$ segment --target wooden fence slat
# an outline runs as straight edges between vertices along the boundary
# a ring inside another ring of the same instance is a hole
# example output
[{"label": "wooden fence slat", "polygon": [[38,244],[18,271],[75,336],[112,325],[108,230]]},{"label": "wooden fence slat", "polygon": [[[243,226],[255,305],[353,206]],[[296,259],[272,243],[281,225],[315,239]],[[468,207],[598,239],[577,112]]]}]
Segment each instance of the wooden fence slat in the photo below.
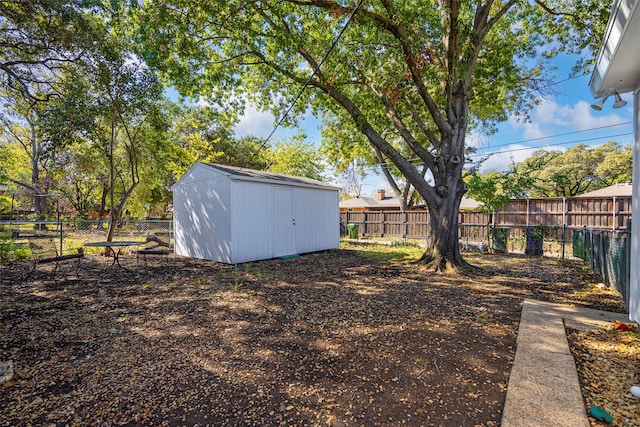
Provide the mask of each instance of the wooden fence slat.
[{"label": "wooden fence slat", "polygon": [[[625,230],[631,215],[631,196],[617,196],[614,201],[614,197],[587,198],[557,198],[519,199],[513,200],[501,210],[494,213],[490,216],[482,212],[466,211],[459,212],[458,221],[461,228],[461,236],[469,232],[462,229],[466,226],[487,226],[491,221],[491,225],[522,227],[528,225],[544,225],[556,227],[578,228],[585,227],[616,230]],[[360,224],[359,231],[360,236],[380,237],[387,236],[391,237],[426,238],[429,226],[429,213],[425,210],[405,211],[354,211],[340,212],[341,233],[346,233],[346,224],[355,223]]]}]

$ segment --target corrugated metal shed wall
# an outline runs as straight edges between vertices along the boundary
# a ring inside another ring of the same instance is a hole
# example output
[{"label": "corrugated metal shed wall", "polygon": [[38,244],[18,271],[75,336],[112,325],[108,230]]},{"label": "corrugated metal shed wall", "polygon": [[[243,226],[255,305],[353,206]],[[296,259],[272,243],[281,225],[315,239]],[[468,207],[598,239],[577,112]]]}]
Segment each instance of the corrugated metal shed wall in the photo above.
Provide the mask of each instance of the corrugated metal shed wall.
[{"label": "corrugated metal shed wall", "polygon": [[[231,184],[231,192],[233,213],[232,218],[232,263],[238,263],[270,258],[283,255],[299,254],[339,247],[340,235],[339,231],[338,192],[315,189],[238,181]],[[295,247],[286,254],[280,250],[276,227],[276,219],[283,219],[286,224],[290,219],[276,218],[276,213],[288,211],[282,207],[274,205],[274,191],[287,189],[293,192],[293,217],[296,226],[286,232],[292,234],[295,240]]]},{"label": "corrugated metal shed wall", "polygon": [[233,212],[231,216],[231,232],[233,245],[232,252],[232,263],[237,263],[269,258],[273,256],[272,205],[271,185],[267,184],[241,181],[231,181],[231,204]]},{"label": "corrugated metal shed wall", "polygon": [[[207,164],[195,164],[173,188],[174,198],[175,248],[176,254],[228,263],[239,263],[335,248],[339,247],[340,229],[338,203],[338,191],[293,183],[287,184],[251,180],[245,176],[238,178]],[[274,202],[276,195],[278,202]]]},{"label": "corrugated metal shed wall", "polygon": [[231,220],[230,189],[228,177],[213,173],[204,166],[196,165],[180,182],[173,187],[175,240],[175,253],[179,255],[231,263]]},{"label": "corrugated metal shed wall", "polygon": [[339,198],[337,191],[296,189],[294,196],[294,208],[296,223],[296,249],[298,253],[303,253],[339,247],[340,233],[339,212],[338,208]]}]

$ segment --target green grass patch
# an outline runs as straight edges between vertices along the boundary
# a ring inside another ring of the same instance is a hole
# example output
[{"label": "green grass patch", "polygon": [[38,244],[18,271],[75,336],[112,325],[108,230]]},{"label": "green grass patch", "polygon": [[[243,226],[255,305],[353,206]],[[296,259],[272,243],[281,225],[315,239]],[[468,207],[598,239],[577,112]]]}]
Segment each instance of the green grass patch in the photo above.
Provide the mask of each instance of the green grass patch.
[{"label": "green grass patch", "polygon": [[341,242],[341,248],[345,249],[355,250],[363,256],[374,261],[382,263],[389,263],[396,262],[396,263],[413,261],[419,258],[424,253],[424,249],[416,246],[408,246],[395,245],[391,246],[385,245],[365,244],[355,244],[347,242]]},{"label": "green grass patch", "polygon": [[8,237],[2,236],[0,238],[0,261],[2,262],[10,260],[15,260],[28,258],[30,255],[30,251],[27,245],[19,243],[14,239]]}]

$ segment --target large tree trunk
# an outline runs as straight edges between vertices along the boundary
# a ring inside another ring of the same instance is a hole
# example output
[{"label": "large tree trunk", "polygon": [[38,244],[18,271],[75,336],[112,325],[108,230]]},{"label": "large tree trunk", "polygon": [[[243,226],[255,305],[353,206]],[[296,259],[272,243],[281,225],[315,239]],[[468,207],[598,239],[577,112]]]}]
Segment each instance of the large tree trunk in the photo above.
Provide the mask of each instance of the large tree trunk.
[{"label": "large tree trunk", "polygon": [[[32,138],[31,145],[32,143],[31,164],[32,169],[31,178],[31,184],[34,189],[33,197],[34,203],[34,211],[37,221],[44,221],[45,219],[47,201],[46,190],[40,181],[40,148],[35,131],[32,130]],[[37,230],[45,230],[47,224],[37,223],[34,227]]]},{"label": "large tree trunk", "polygon": [[99,229],[103,229],[103,224],[106,218],[107,214],[106,205],[107,207],[107,199],[110,193],[110,189],[109,185],[106,181],[103,185],[101,199],[99,208],[98,213],[98,217],[99,221],[97,227]]},{"label": "large tree trunk", "polygon": [[117,205],[111,210],[110,221],[107,237],[107,241],[112,241],[115,234],[115,231],[122,217],[124,207],[130,196],[138,185],[138,181],[134,181],[131,185],[122,195]]},{"label": "large tree trunk", "polygon": [[[424,187],[416,185],[416,189],[424,196],[430,211],[430,232],[428,244],[425,253],[419,260],[437,271],[456,271],[470,267],[460,254],[459,242],[458,217],[461,200],[468,188],[462,177],[464,162],[464,142],[466,130],[466,119],[457,121],[450,138],[443,138],[440,155],[436,157],[433,168],[434,176],[434,188],[438,198],[428,198],[429,194],[424,191]],[[466,101],[463,99],[459,101],[461,111],[466,111]],[[459,116],[464,117],[459,111]]]},{"label": "large tree trunk", "polygon": [[427,246],[425,252],[421,258],[415,262],[423,263],[428,267],[440,272],[457,271],[461,268],[466,269],[468,265],[461,255],[459,247],[458,220],[458,214],[461,196],[456,197],[455,195],[446,198],[440,208],[436,210],[430,209],[430,226]]}]

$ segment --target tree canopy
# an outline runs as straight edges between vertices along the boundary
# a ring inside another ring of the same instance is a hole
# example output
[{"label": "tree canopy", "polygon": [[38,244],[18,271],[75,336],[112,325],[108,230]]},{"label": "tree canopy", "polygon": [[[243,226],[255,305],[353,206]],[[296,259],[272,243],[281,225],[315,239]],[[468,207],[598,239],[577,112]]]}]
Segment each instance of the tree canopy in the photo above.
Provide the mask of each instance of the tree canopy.
[{"label": "tree canopy", "polygon": [[483,203],[488,210],[495,210],[508,202],[510,198],[527,197],[571,197],[619,183],[630,181],[632,174],[632,145],[623,146],[616,142],[610,141],[600,146],[591,148],[583,144],[576,145],[563,152],[559,151],[538,150],[525,160],[511,165],[507,172],[488,171],[482,175],[473,169],[467,172],[465,178],[469,186],[469,196]]},{"label": "tree canopy", "polygon": [[620,182],[630,181],[632,172],[632,146],[624,147],[615,142],[609,142],[601,146],[591,148],[583,144],[576,145],[563,152],[540,150],[535,152],[527,159],[515,166],[520,175],[530,176],[531,182],[528,194],[533,197],[571,197],[602,188]]},{"label": "tree canopy", "polygon": [[14,0],[0,2],[0,89],[17,91],[30,98],[43,100],[51,94],[51,90],[56,78],[61,71],[83,62],[88,57],[88,53],[99,47],[104,34],[101,19],[92,12],[102,9],[102,2],[95,0]]},{"label": "tree canopy", "polygon": [[292,112],[299,115],[309,108],[326,118],[339,152],[342,144],[374,153],[397,169],[428,205],[431,218],[431,234],[424,260],[439,269],[464,264],[457,246],[457,210],[467,188],[461,176],[465,161],[465,137],[471,126],[489,127],[512,114],[524,115],[537,100],[535,92],[546,84],[548,59],[564,50],[580,51],[591,46],[588,23],[607,19],[593,12],[604,2],[590,1],[594,8],[575,7],[582,1],[558,2],[481,1],[450,0],[419,2],[403,0],[340,1],[336,0],[294,0],[255,2],[212,0],[193,2],[182,0],[146,1],[136,13],[143,57],[185,95],[206,95],[214,102],[245,97],[272,110],[278,118],[297,100]]},{"label": "tree canopy", "polygon": [[319,153],[310,142],[306,142],[304,133],[288,140],[282,140],[270,147],[265,154],[269,165],[268,170],[275,173],[298,176],[302,176],[321,181],[325,181],[324,172],[324,166]]},{"label": "tree canopy", "polygon": [[[38,107],[37,137],[43,134],[45,160],[64,162],[50,172],[61,179],[69,166],[82,178],[87,160],[106,168],[108,173],[95,176],[102,185],[102,206],[106,190],[111,196],[111,209],[120,212],[127,200],[141,184],[147,197],[157,200],[176,172],[184,169],[186,160],[202,159],[259,168],[269,167],[317,176],[319,164],[311,147],[300,141],[286,141],[283,150],[255,138],[234,138],[228,126],[247,100],[271,111],[285,125],[292,124],[309,110],[325,121],[323,151],[340,170],[350,164],[379,164],[396,191],[408,201],[420,196],[429,207],[431,228],[424,260],[439,270],[466,264],[459,254],[457,214],[461,198],[468,188],[462,176],[467,152],[466,135],[472,128],[493,132],[495,124],[514,114],[525,119],[552,77],[550,59],[562,52],[581,53],[588,62],[600,43],[598,29],[606,25],[609,4],[602,0],[495,1],[445,0],[418,2],[406,0],[273,0],[250,2],[239,0],[145,0],[141,1],[59,0],[20,0],[0,3],[0,92],[35,103],[46,102],[46,107]],[[158,149],[166,128],[160,81],[174,85],[183,95],[209,102],[215,114],[198,112],[174,126],[175,150]],[[156,158],[171,164],[171,173],[159,173],[145,161]],[[75,188],[76,194],[93,194],[97,189]],[[2,147],[1,155],[12,154],[11,147]],[[229,109],[228,118],[218,114]]]}]

